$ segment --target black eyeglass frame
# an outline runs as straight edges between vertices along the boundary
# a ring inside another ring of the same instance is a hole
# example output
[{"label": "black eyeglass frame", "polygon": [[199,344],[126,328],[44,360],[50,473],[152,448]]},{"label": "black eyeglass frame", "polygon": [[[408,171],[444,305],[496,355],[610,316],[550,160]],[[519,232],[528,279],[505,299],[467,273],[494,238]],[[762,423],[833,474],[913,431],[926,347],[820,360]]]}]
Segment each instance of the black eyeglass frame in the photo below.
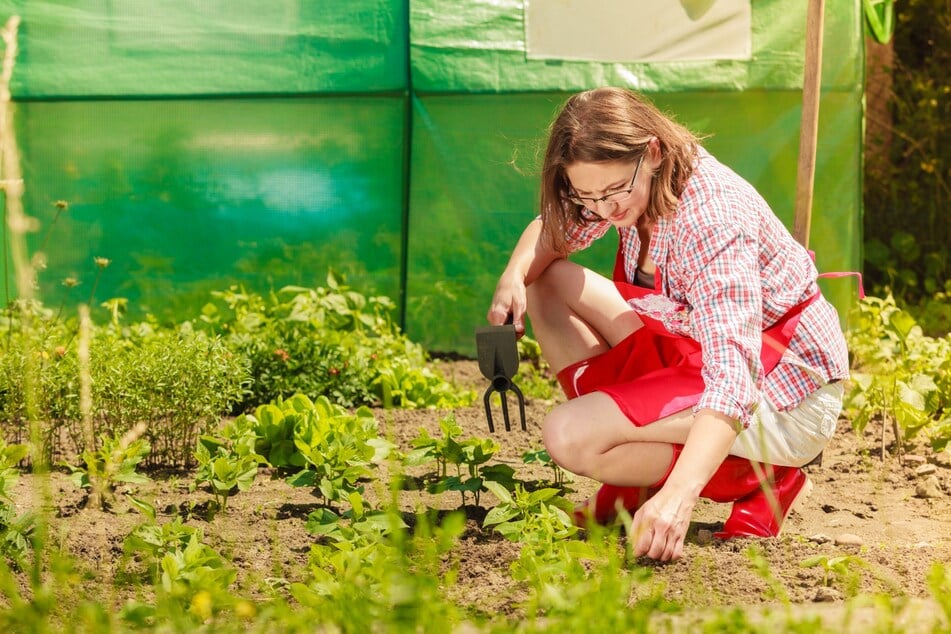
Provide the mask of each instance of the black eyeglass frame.
[{"label": "black eyeglass frame", "polygon": [[619,204],[629,198],[634,188],[636,179],[645,155],[642,154],[638,161],[636,168],[629,185],[626,189],[621,189],[607,193],[603,196],[598,198],[588,197],[583,197],[575,195],[568,195],[567,200],[571,203],[581,207],[580,213],[585,220],[604,220],[604,217],[592,208],[603,202],[611,202],[615,204]]}]

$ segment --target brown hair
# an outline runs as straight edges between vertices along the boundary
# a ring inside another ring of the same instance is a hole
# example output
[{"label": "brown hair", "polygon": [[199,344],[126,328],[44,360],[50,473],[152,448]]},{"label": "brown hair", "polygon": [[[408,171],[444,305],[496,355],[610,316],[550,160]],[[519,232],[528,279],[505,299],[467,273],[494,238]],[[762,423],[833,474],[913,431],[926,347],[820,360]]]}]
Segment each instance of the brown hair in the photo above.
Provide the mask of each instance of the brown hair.
[{"label": "brown hair", "polygon": [[683,189],[692,172],[697,155],[698,139],[688,130],[660,112],[656,107],[629,89],[605,87],[579,93],[569,98],[551,125],[542,171],[540,202],[545,238],[554,249],[565,252],[565,234],[568,223],[580,224],[588,222],[581,214],[582,207],[567,201],[570,186],[566,173],[567,166],[577,162],[597,163],[619,161],[635,161],[647,152],[649,143],[655,136],[660,143],[661,164],[653,175],[646,215],[649,223],[674,212]]}]

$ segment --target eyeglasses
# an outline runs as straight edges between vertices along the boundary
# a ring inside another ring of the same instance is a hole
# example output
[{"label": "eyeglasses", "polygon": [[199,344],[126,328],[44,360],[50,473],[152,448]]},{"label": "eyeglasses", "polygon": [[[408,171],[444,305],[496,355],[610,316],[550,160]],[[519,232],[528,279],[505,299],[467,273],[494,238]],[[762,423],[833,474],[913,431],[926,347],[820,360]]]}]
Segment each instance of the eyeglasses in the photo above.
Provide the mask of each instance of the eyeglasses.
[{"label": "eyeglasses", "polygon": [[603,196],[599,198],[577,196],[572,194],[566,197],[568,201],[581,207],[581,214],[583,218],[590,220],[599,220],[604,218],[596,210],[599,203],[608,203],[613,205],[617,205],[627,200],[633,191],[635,182],[641,165],[643,161],[644,155],[642,154],[638,162],[628,187],[607,193]]}]

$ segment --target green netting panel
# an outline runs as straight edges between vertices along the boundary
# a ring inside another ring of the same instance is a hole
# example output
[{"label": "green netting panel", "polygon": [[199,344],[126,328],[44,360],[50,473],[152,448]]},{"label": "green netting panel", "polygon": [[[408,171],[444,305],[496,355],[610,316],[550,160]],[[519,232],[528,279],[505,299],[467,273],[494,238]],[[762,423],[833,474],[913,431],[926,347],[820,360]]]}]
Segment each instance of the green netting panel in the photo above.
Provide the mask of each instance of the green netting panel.
[{"label": "green netting panel", "polygon": [[[404,161],[403,132],[406,105],[402,98],[329,98],[321,99],[20,103],[15,112],[23,160],[27,211],[41,220],[41,231],[30,238],[34,249],[46,244],[48,268],[40,274],[41,297],[49,306],[89,300],[96,278],[95,256],[112,259],[95,289],[95,304],[111,297],[129,297],[132,313],[150,312],[170,319],[195,316],[210,294],[236,281],[259,292],[288,284],[325,285],[328,268],[344,274],[347,283],[363,292],[399,298]],[[69,211],[53,223],[56,200],[69,201]],[[82,283],[70,292],[60,282],[72,276]]]},{"label": "green netting panel", "polygon": [[20,55],[12,88],[17,99],[82,96],[142,96],[340,92],[372,92],[405,89],[407,81],[406,54],[407,30],[405,0],[316,0],[304,2],[297,0],[149,0],[46,2],[39,0],[0,0],[0,17],[21,16]]},{"label": "green netting panel", "polygon": [[[546,126],[567,95],[525,94],[521,95],[430,96],[415,100],[408,250],[407,329],[410,335],[435,350],[453,350],[474,354],[474,328],[483,324],[494,286],[523,227],[535,214],[541,146]],[[682,93],[655,95],[654,102],[699,133],[712,135],[705,144],[721,159],[755,184],[789,227],[792,223],[796,177],[801,94],[797,92],[756,92]],[[858,270],[860,238],[860,156],[856,141],[861,132],[860,93],[827,93],[823,101],[811,245],[822,270]],[[610,275],[616,242],[610,235],[577,259]],[[841,311],[854,296],[854,286],[846,280],[826,284]]]},{"label": "green netting panel", "polygon": [[[608,63],[528,59],[525,23],[526,2],[510,0],[487,0],[452,3],[451,9],[441,0],[413,0],[410,4],[412,82],[416,92],[576,91],[599,85],[627,86],[648,92],[699,90],[797,89],[802,87],[802,77],[807,3],[784,0],[752,0],[752,58],[745,60],[689,61],[653,63]],[[861,84],[863,71],[861,5],[858,0],[828,0],[825,4],[823,86],[850,89]],[[632,21],[647,18],[652,6],[648,2],[630,3]],[[681,0],[681,4],[699,4]]]}]

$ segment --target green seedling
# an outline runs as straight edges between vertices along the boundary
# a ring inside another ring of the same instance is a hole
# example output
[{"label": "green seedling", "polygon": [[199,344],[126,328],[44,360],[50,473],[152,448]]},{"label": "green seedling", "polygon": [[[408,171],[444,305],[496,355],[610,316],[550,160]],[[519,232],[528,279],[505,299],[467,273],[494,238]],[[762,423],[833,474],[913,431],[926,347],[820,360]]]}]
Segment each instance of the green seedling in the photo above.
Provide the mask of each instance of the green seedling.
[{"label": "green seedling", "polygon": [[527,451],[522,455],[522,459],[525,464],[540,464],[549,468],[552,473],[552,478],[551,483],[563,491],[567,483],[567,479],[566,472],[555,463],[546,449],[542,448],[531,451]]},{"label": "green seedling", "polygon": [[208,484],[214,496],[216,507],[222,510],[226,508],[228,500],[235,491],[247,491],[252,486],[260,464],[266,463],[265,458],[255,452],[256,434],[247,419],[237,420],[223,429],[220,436],[205,435],[200,438],[195,451],[195,458],[199,464],[196,479],[197,484]]},{"label": "green seedling", "polygon": [[[451,414],[440,421],[441,437],[431,437],[425,429],[421,429],[419,436],[412,441],[413,450],[408,453],[405,460],[407,466],[419,466],[435,461],[437,466],[437,472],[428,476],[427,492],[435,494],[450,491],[458,491],[462,497],[462,505],[466,504],[466,494],[471,492],[477,505],[486,481],[495,481],[510,488],[514,486],[514,470],[506,464],[486,465],[500,447],[493,439],[481,438],[458,439],[463,431]],[[449,474],[450,465],[454,468],[455,474]]]},{"label": "green seedling", "polygon": [[509,540],[536,543],[566,539],[576,534],[578,529],[573,523],[569,514],[572,504],[559,495],[559,490],[551,488],[541,489],[529,492],[520,484],[516,484],[514,491],[509,491],[499,483],[486,482],[485,487],[499,499],[499,504],[490,510],[483,521],[483,527],[492,527]]},{"label": "green seedling", "polygon": [[869,566],[862,558],[850,555],[833,556],[823,555],[817,555],[803,560],[799,565],[805,568],[820,567],[823,571],[823,586],[832,587],[840,583],[848,596],[855,596],[861,579],[861,571]]},{"label": "green seedling", "polygon": [[150,453],[150,443],[140,436],[144,429],[144,424],[134,428],[122,436],[100,437],[100,448],[93,450],[87,450],[82,453],[83,466],[66,465],[72,472],[71,479],[78,487],[89,490],[96,507],[108,511],[115,502],[115,492],[118,484],[141,484],[151,480],[146,476],[136,472],[136,467]]}]

